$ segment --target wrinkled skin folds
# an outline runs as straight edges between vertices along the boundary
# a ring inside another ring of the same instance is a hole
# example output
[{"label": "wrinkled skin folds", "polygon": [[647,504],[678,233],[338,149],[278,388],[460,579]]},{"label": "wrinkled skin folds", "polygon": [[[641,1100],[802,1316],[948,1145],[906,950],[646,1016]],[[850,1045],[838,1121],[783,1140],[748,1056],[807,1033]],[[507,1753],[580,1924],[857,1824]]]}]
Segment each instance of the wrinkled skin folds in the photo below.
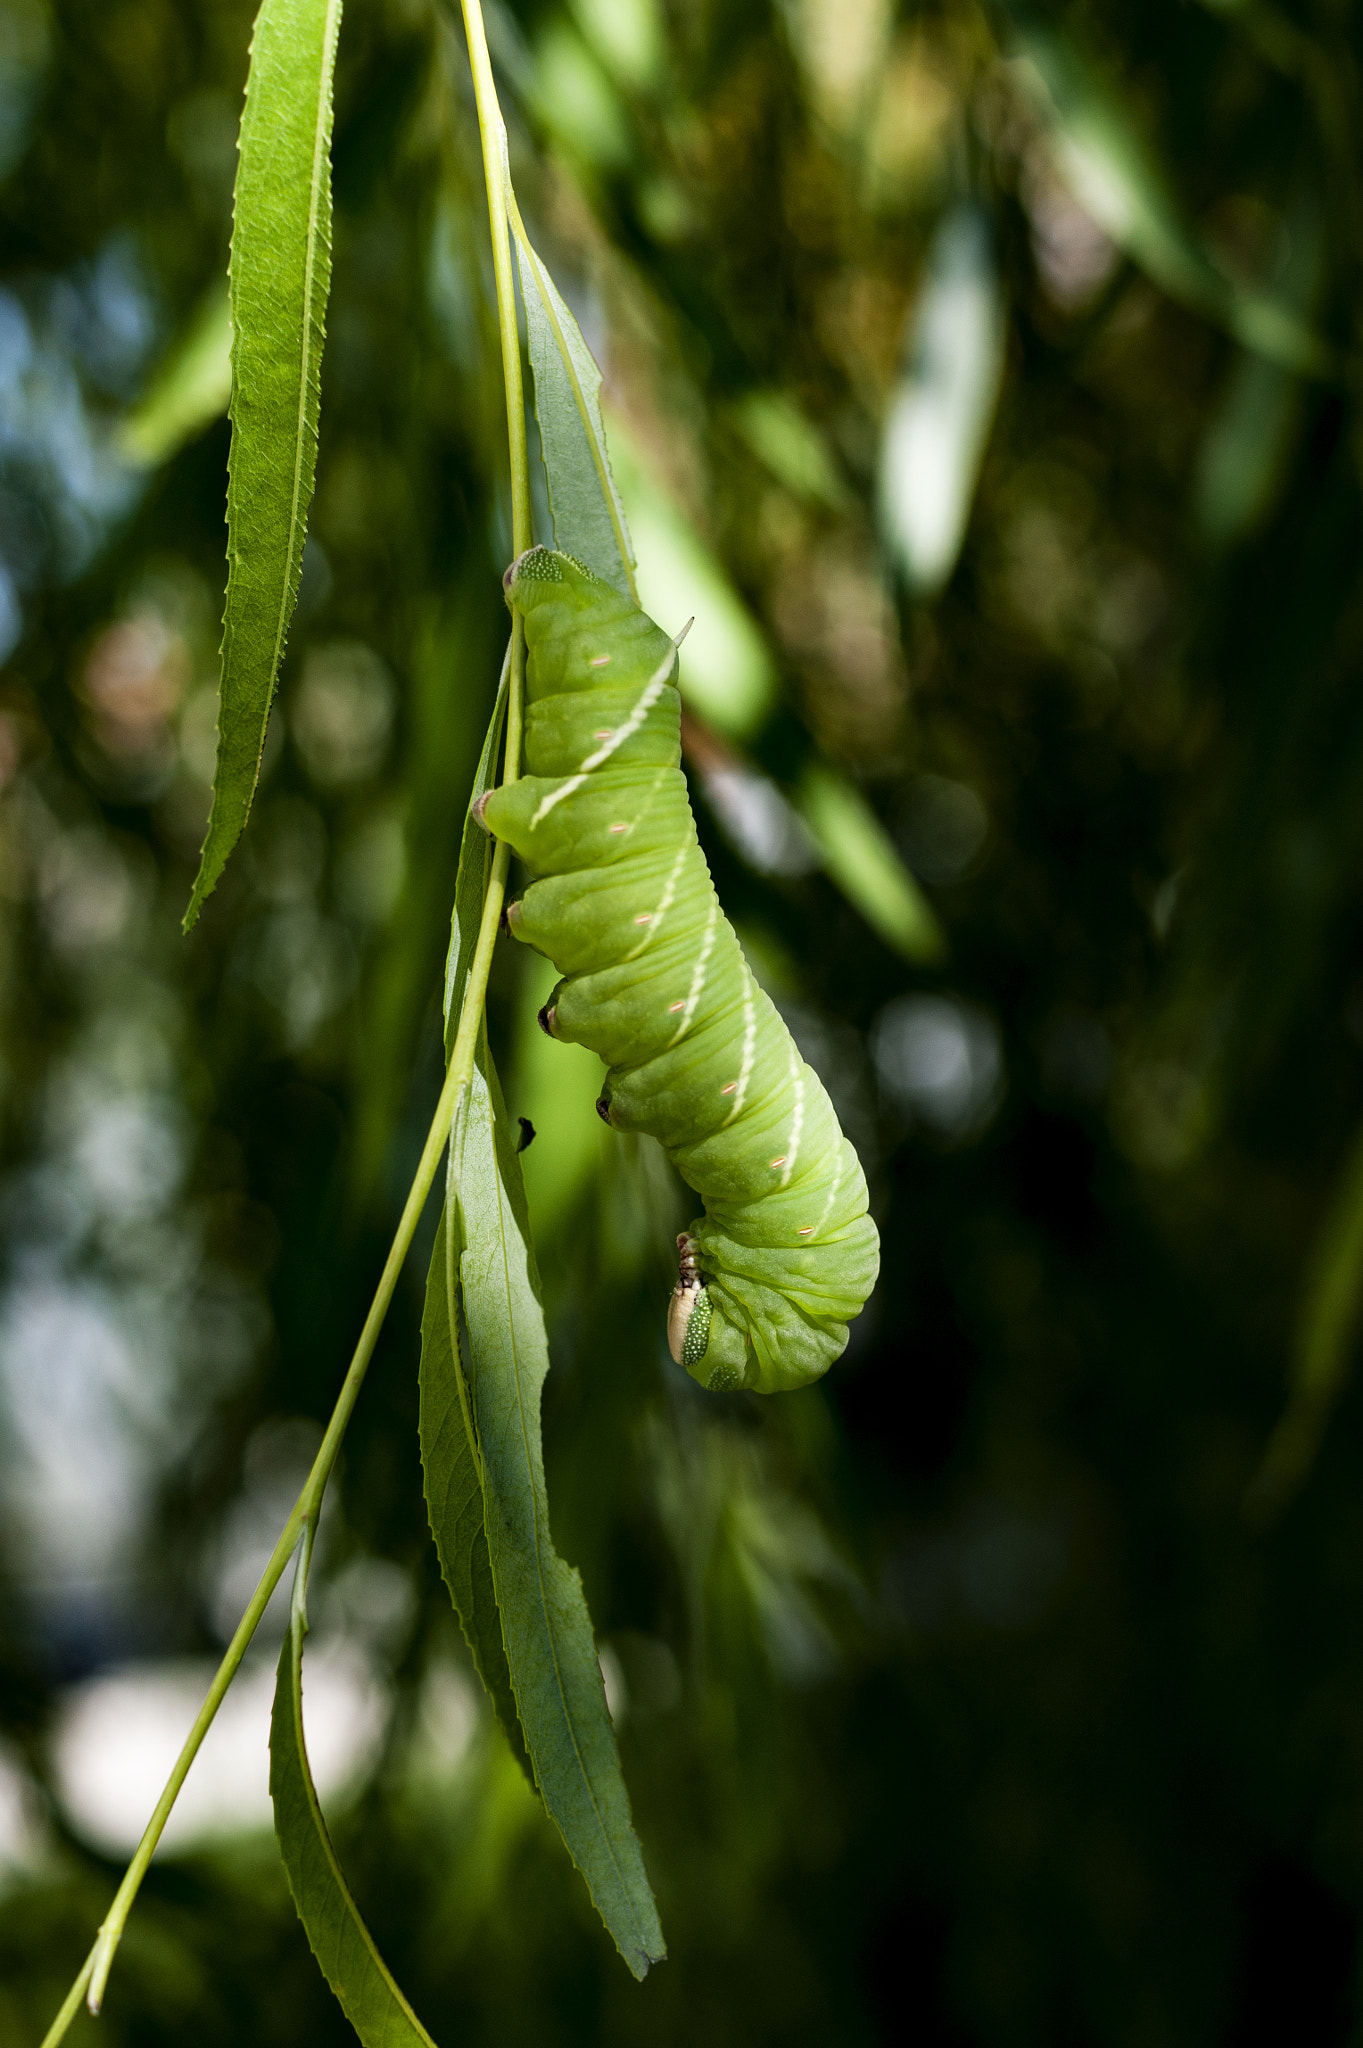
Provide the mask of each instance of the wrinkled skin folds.
[{"label": "wrinkled skin folds", "polygon": [[483,823],[518,854],[532,880],[508,917],[514,935],[549,958],[563,976],[540,1019],[555,1038],[590,1046],[608,1067],[600,1108],[613,1127],[656,1137],[707,1211],[687,1228],[712,1309],[708,1345],[687,1369],[711,1389],[791,1390],[820,1376],[846,1347],[848,1320],[860,1311],[876,1279],[880,1249],[862,1168],[815,1073],[800,1058],[785,1024],[753,977],[717,898],[696,834],[681,766],[676,648],[643,612],[570,557],[537,546],[507,571],[508,602],[524,621],[527,647],[526,774],[486,798]]}]

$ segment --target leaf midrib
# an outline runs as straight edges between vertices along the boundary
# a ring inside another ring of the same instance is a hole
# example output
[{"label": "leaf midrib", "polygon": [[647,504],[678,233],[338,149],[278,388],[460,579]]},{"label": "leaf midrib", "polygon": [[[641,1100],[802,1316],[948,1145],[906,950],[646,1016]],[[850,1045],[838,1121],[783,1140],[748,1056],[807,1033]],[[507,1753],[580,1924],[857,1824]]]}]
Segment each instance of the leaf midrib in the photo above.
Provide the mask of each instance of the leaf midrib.
[{"label": "leaf midrib", "polygon": [[[313,341],[313,314],[317,244],[322,184],[322,161],[325,155],[325,114],[331,83],[326,54],[335,36],[337,14],[343,0],[328,0],[314,127],[312,175],[310,183],[297,420],[295,434],[288,545],[272,657],[272,675],[278,672],[289,622],[294,544],[298,532],[306,434],[309,373],[317,355]],[[262,751],[270,708],[267,702],[262,727]]]},{"label": "leaf midrib", "polygon": [[[638,603],[638,593],[629,547],[622,525],[620,511],[606,461],[573,358],[549,293],[541,288],[540,298],[574,396],[631,597]],[[519,248],[523,248],[536,274],[552,280],[526,235],[513,195],[510,200],[512,225]]]}]

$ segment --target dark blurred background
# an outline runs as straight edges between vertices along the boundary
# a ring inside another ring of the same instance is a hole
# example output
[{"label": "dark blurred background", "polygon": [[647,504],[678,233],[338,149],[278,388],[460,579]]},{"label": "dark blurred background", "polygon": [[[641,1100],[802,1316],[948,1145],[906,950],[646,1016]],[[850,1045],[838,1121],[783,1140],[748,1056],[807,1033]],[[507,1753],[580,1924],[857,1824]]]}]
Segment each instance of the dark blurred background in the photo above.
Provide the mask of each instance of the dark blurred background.
[{"label": "dark blurred background", "polygon": [[[395,1302],[333,1489],[307,1666],[310,1747],[343,1860],[384,1954],[440,2042],[1162,2048],[1357,2041],[1363,1869],[1363,1406],[1347,1379],[1363,1274],[1363,576],[1360,572],[1358,10],[1346,0],[1101,0],[1027,10],[957,0],[533,0],[488,16],[526,219],[601,361],[646,602],[670,630],[697,613],[683,665],[697,817],[727,908],[863,1153],[884,1244],[882,1283],[828,1380],[794,1398],[707,1398],[667,1361],[661,1330],[678,1191],[594,1118],[595,1063],[539,1038],[540,963],[498,958],[491,1013],[513,1104],[540,1132],[526,1159],[555,1348],[544,1421],[556,1542],[582,1570],[671,1960],[635,1986],[484,1709],[438,1579],[421,1504],[415,1397],[424,1236]],[[178,932],[207,812],[224,555],[225,260],[250,0],[0,0],[0,1642],[0,2041],[37,2048],[320,1436],[439,1089],[439,998],[458,833],[501,653],[508,512],[489,254],[461,27],[435,0],[347,0],[337,88],[335,261],[313,533],[253,823],[192,938]],[[198,1764],[122,1949],[104,2015],[70,2037],[146,2048],[353,2041],[297,1925],[271,1838],[264,1749],[277,1613]]]}]

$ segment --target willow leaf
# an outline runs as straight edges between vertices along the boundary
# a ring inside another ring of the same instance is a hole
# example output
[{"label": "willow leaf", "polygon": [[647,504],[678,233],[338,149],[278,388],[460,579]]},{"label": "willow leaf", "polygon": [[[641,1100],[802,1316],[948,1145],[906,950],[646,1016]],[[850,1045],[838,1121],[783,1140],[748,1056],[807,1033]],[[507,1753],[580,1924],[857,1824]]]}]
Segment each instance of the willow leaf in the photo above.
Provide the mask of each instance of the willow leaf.
[{"label": "willow leaf", "polygon": [[[548,1367],[548,1349],[519,1160],[485,1035],[452,1133],[446,1205],[428,1280],[421,1368],[421,1434],[427,1501],[444,1574],[467,1639],[513,1746],[522,1734],[539,1791],[627,1964],[639,1978],[664,1951],[657,1914],[633,1828],[580,1578],[555,1554],[550,1536],[540,1434],[540,1395]],[[493,780],[507,685],[507,665],[470,798],[456,889],[446,990],[448,1039],[457,1025],[487,882],[490,842],[471,817],[471,806]],[[469,1337],[467,1359],[460,1359],[459,1307]]]},{"label": "willow leaf", "polygon": [[624,510],[611,470],[600,401],[601,374],[572,313],[528,239],[513,200],[509,213],[516,244],[537,411],[556,545],[576,557],[623,594],[634,597],[633,556]]},{"label": "willow leaf", "polygon": [[933,909],[863,794],[845,777],[821,763],[810,764],[795,794],[800,812],[815,839],[831,878],[882,939],[907,959],[927,963],[943,957],[946,939]]},{"label": "willow leaf", "polygon": [[325,309],[330,280],[332,82],[342,0],[263,0],[255,27],[240,139],[230,266],[232,381],[228,503],[228,581],[221,659],[217,756],[209,826],[185,923],[191,927],[243,830],[253,798],[273,695],[299,583],[307,515],[314,486]]},{"label": "willow leaf", "polygon": [[908,331],[905,366],[887,417],[882,448],[879,495],[882,528],[891,551],[912,590],[924,598],[939,594],[954,570],[966,532],[1004,370],[1006,318],[987,214],[971,202],[952,205],[933,236],[924,281]]},{"label": "willow leaf", "polygon": [[281,1653],[272,1712],[270,1786],[277,1836],[296,1908],[324,1976],[365,2048],[435,2048],[384,1964],[346,1885],[320,1808],[307,1757],[302,1716],[302,1652],[307,1629],[306,1590],[311,1551],[311,1532],[305,1538],[294,1589],[290,1628]]},{"label": "willow leaf", "polygon": [[170,348],[141,400],[123,421],[119,436],[119,451],[127,462],[147,468],[162,464],[221,415],[230,402],[232,329],[228,289],[224,279],[202,298],[185,329]]},{"label": "willow leaf", "polygon": [[630,1969],[639,1979],[665,1952],[658,1916],[634,1831],[580,1577],[557,1554],[551,1540],[541,1444],[540,1405],[549,1359],[519,1160],[494,1069],[488,1060],[473,1073],[452,1146],[464,1245],[460,1267],[489,1555],[512,1683],[537,1785],[606,1926]]},{"label": "willow leaf", "polygon": [[1246,347],[1292,371],[1323,378],[1339,374],[1336,354],[1293,309],[1268,294],[1237,285],[1219,268],[1187,224],[1169,178],[1120,89],[1064,29],[1035,21],[1020,0],[1008,0],[1017,51],[1029,61],[1031,91],[1057,142],[1059,166],[1078,199],[1110,237],[1169,296],[1221,325]]},{"label": "willow leaf", "polygon": [[[514,1752],[528,1768],[506,1657],[487,1548],[480,1465],[459,1335],[459,1262],[463,1247],[452,1179],[447,1177],[446,1198],[429,1269],[421,1332],[419,1433],[428,1514],[446,1587],[477,1668]],[[446,988],[446,1039],[448,1055],[457,1026],[481,915],[491,857],[491,840],[472,820],[471,805],[493,781],[507,697],[508,656],[470,795],[456,884]]]},{"label": "willow leaf", "polygon": [[439,1225],[428,1280],[421,1335],[420,1392],[420,1442],[428,1514],[445,1583],[477,1669],[514,1753],[525,1768],[529,1768],[509,1672],[488,1551],[479,1456],[472,1432],[472,1409],[461,1358],[458,1329],[460,1261],[463,1247],[454,1206],[448,1203]]}]

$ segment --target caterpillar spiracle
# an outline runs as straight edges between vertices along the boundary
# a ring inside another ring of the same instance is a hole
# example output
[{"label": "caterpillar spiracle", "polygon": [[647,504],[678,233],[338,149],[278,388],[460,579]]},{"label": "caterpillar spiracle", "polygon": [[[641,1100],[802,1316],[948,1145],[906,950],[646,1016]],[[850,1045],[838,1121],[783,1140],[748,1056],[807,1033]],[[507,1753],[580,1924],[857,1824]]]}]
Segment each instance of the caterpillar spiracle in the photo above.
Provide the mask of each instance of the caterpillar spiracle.
[{"label": "caterpillar spiracle", "polygon": [[679,1239],[680,1272],[668,1319],[672,1355],[710,1389],[789,1390],[820,1376],[839,1355],[878,1275],[879,1243],[860,1163],[816,1074],[801,1058],[778,1011],[755,980],[719,903],[697,835],[681,766],[677,647],[639,608],[570,556],[535,546],[506,571],[508,602],[524,621],[527,650],[525,775],[479,799],[482,824],[518,854],[532,880],[507,913],[511,933],[549,958],[562,976],[539,1020],[551,1037],[591,1047],[609,1067],[597,1109],[612,1127],[656,1137],[706,1210]]}]

